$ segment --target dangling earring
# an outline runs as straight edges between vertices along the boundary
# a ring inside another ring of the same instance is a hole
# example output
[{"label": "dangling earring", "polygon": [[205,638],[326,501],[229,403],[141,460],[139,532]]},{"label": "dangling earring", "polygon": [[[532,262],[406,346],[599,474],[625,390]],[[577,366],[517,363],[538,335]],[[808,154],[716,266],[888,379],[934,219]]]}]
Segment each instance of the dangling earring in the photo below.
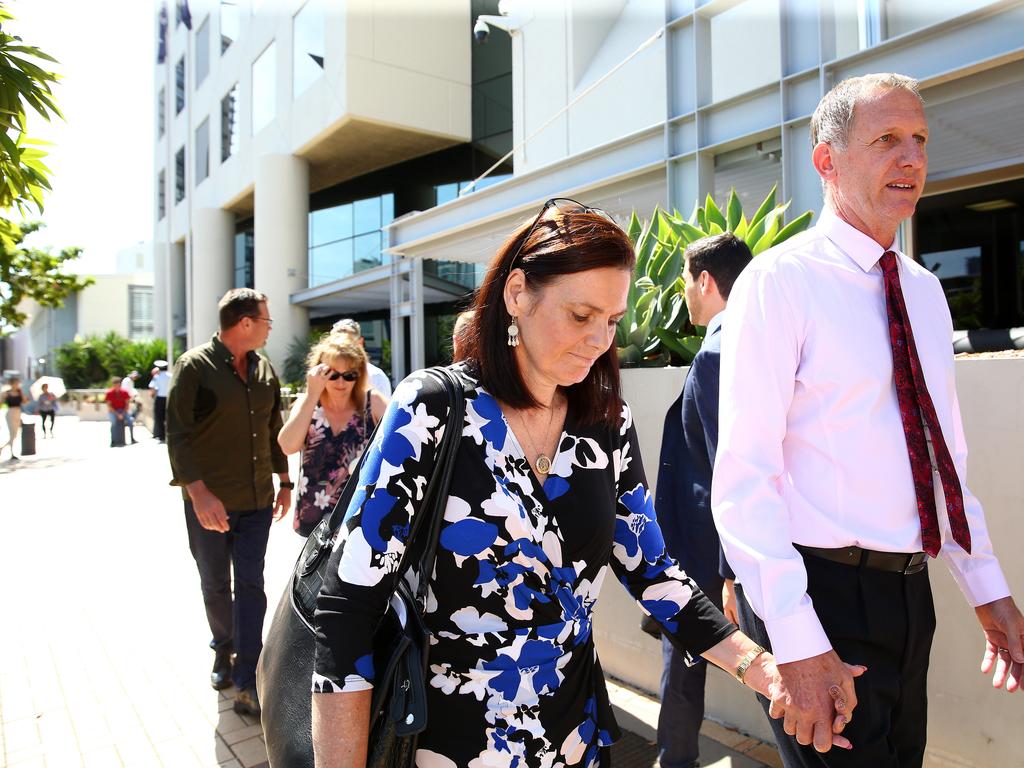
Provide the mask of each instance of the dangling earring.
[{"label": "dangling earring", "polygon": [[508,326],[507,333],[508,334],[507,341],[508,346],[515,347],[519,345],[519,329],[517,317],[512,316],[510,325]]}]

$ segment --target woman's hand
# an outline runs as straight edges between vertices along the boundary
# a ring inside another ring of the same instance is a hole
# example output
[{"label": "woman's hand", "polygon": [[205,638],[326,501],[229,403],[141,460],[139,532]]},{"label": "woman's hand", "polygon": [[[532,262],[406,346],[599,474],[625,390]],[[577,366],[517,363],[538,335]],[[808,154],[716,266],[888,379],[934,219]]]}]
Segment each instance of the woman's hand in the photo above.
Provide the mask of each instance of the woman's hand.
[{"label": "woman's hand", "polygon": [[330,372],[330,367],[320,362],[307,371],[306,382],[307,395],[315,404],[319,399],[319,397],[325,388],[328,381],[327,377]]}]

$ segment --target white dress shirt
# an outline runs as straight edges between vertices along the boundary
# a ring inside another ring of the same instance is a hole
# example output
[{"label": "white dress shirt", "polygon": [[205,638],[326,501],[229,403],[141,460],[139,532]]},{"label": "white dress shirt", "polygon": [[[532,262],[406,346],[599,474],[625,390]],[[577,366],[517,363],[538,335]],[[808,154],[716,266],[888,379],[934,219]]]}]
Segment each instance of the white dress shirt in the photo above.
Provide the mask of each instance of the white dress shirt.
[{"label": "white dress shirt", "polygon": [[390,380],[385,372],[381,369],[368,361],[367,368],[371,387],[376,390],[386,398],[390,398],[392,393],[392,389]]},{"label": "white dress shirt", "polygon": [[[826,208],[817,226],[754,258],[735,283],[727,306],[722,336],[719,442],[712,487],[713,512],[726,556],[754,610],[764,620],[778,662],[796,661],[831,649],[806,590],[807,578],[802,559],[792,543],[831,549],[853,545],[880,551],[911,553],[922,549],[915,493],[895,388],[882,273],[878,261],[885,249]],[[948,305],[937,277],[899,253],[900,280],[928,389],[962,486],[972,541],[970,556],[951,539],[940,483],[935,483],[943,557],[968,601],[976,606],[1011,594],[993,551],[980,503],[965,486],[967,451],[956,393]]]}]

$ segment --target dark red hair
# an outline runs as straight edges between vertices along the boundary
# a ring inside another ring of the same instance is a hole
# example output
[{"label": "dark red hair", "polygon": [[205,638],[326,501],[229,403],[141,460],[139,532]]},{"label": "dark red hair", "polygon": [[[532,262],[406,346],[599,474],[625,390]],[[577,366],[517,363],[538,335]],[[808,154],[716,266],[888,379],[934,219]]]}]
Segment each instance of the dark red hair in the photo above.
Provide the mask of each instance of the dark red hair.
[{"label": "dark red hair", "polygon": [[[524,272],[528,289],[534,293],[562,276],[607,267],[619,268],[632,272],[635,265],[635,252],[627,234],[603,214],[586,211],[566,211],[551,206],[533,227],[527,223],[518,228],[500,248],[492,261],[472,304],[473,317],[461,337],[460,358],[475,364],[482,384],[493,396],[515,408],[530,408],[539,406],[524,382],[512,348],[507,345],[507,329],[511,321],[504,302],[504,287],[512,270],[518,268]],[[585,379],[566,390],[570,408],[584,424],[617,425],[622,405],[617,351],[613,343],[595,362]]]}]

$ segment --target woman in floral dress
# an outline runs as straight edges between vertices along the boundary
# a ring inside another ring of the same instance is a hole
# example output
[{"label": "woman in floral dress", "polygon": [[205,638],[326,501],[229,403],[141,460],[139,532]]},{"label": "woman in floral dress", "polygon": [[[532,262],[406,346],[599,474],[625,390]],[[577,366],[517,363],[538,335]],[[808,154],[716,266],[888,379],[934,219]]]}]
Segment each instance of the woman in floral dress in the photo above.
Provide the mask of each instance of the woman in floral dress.
[{"label": "woman in floral dress", "polygon": [[279,443],[287,455],[302,450],[300,475],[295,495],[296,501],[293,527],[300,535],[307,536],[326,514],[333,509],[349,476],[350,469],[363,451],[374,428],[385,412],[387,400],[375,390],[369,389],[366,354],[361,345],[342,334],[327,334],[313,347],[309,355],[306,392],[298,397],[278,437]]},{"label": "woman in floral dress", "polygon": [[[610,766],[610,746],[619,736],[594,643],[592,623],[596,599],[609,569],[682,650],[702,656],[730,672],[745,672],[744,683],[764,695],[778,678],[774,658],[730,624],[666,553],[645,475],[629,407],[621,399],[613,334],[624,311],[635,258],[629,239],[605,214],[570,201],[549,201],[531,225],[517,231],[497,254],[478,293],[456,371],[466,384],[466,412],[424,617],[432,633],[428,673],[428,723],[417,744],[416,765],[425,768],[545,768]],[[313,681],[313,738],[317,768],[365,768],[373,670],[371,636],[395,587],[395,571],[432,469],[447,413],[447,396],[433,377],[414,373],[398,386],[364,465],[346,520],[343,544],[335,549],[317,605],[317,652]]]}]

